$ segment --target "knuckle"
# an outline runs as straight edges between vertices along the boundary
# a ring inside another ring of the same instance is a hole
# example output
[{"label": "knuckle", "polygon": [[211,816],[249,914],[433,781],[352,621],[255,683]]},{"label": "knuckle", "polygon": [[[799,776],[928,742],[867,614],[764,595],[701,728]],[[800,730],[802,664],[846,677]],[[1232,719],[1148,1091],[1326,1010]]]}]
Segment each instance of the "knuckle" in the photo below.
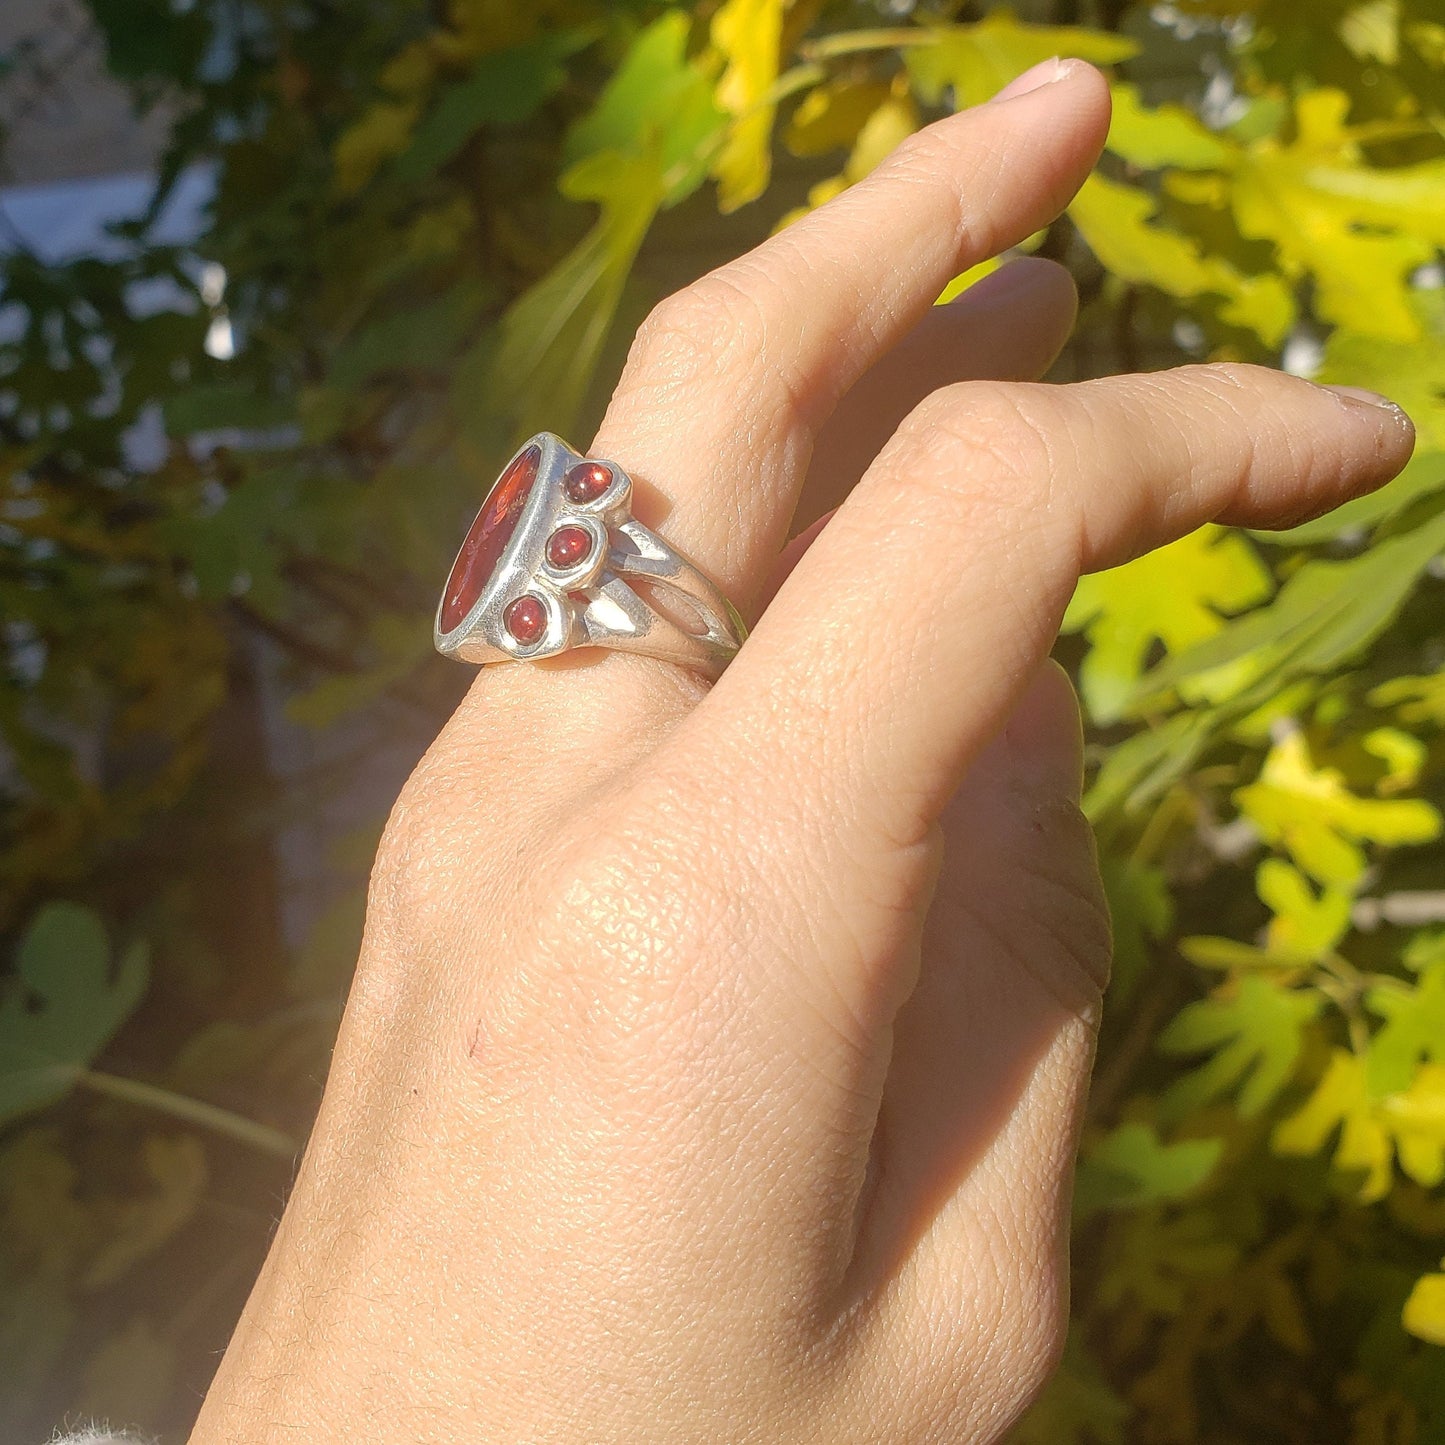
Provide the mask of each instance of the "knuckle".
[{"label": "knuckle", "polygon": [[731,973],[715,966],[715,954],[727,951],[733,929],[727,891],[713,885],[721,864],[699,837],[697,800],[676,789],[633,784],[628,796],[611,800],[606,817],[552,860],[550,886],[535,939],[541,975],[556,981],[559,995],[547,1007],[567,1010],[569,1045],[596,1063],[627,1068],[640,1056],[648,1059],[651,1074],[658,1056],[692,1055],[719,1036],[715,1026],[727,1003],[715,996]]},{"label": "knuckle", "polygon": [[906,499],[906,513],[928,508],[937,527],[958,530],[960,545],[973,550],[983,536],[1015,575],[1029,579],[1029,586],[1011,590],[1006,600],[1026,610],[1025,623],[1054,626],[1080,569],[1084,536],[1074,481],[1087,435],[1072,407],[1033,385],[965,382],[935,392],[910,415],[887,452],[880,472]]},{"label": "knuckle", "polygon": [[672,395],[694,392],[700,385],[716,385],[720,377],[729,381],[756,365],[770,329],[765,303],[751,286],[742,284],[724,272],[713,272],[660,302],[639,328],[624,375],[623,389],[640,388]]},{"label": "knuckle", "polygon": [[771,240],[765,260],[758,252],[743,256],[660,302],[638,330],[617,394],[629,412],[656,412],[671,407],[695,408],[699,397],[718,397],[733,426],[747,429],[752,443],[767,449],[798,435],[813,435],[826,418],[827,387],[818,385],[816,371],[799,350],[796,281],[810,260],[785,232]]},{"label": "knuckle", "polygon": [[1032,395],[1035,388],[1022,384],[964,382],[940,389],[919,406],[905,423],[904,434],[914,464],[922,464],[924,479],[972,499],[1032,512],[1051,489],[1061,451],[1067,448],[1066,423],[1057,408]]}]

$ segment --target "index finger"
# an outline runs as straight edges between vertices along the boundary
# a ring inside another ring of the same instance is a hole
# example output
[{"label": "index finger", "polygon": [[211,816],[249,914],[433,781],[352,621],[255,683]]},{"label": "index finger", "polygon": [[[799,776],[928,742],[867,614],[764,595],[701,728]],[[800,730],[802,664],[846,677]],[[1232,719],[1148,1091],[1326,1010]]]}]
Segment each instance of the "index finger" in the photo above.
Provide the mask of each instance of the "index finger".
[{"label": "index finger", "polygon": [[986,104],[942,120],[912,136],[864,180],[756,248],[664,301],[643,326],[593,449],[654,486],[672,504],[664,525],[671,540],[701,565],[745,612],[765,580],[788,532],[815,432],[844,392],[921,318],[952,277],[1024,239],[1056,218],[1093,167],[1107,134],[1110,112],[1107,81],[1081,61],[1050,61]]}]

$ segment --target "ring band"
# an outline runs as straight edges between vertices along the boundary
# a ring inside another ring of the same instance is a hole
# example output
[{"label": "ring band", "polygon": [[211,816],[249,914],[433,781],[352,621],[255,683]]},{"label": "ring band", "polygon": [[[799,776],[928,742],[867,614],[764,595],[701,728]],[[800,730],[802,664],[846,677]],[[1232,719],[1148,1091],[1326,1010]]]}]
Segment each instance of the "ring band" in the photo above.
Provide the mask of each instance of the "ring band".
[{"label": "ring band", "polygon": [[716,678],[739,649],[747,631],[739,615],[719,589],[695,564],[631,515],[632,479],[616,464],[585,458],[552,433],[542,432],[520,446],[488,493],[455,561],[438,606],[433,639],[441,654],[475,664],[541,660],[581,646],[598,646],[639,653],[684,665]]}]

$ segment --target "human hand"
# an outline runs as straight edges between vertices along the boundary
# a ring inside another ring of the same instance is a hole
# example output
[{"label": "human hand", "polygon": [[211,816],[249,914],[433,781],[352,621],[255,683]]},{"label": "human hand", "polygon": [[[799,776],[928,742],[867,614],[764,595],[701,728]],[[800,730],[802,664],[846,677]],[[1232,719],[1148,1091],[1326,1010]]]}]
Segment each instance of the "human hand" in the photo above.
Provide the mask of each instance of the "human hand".
[{"label": "human hand", "polygon": [[[375,869],[365,944],[318,1123],[270,1256],[204,1407],[194,1441],[577,1442],[982,1442],[1003,1433],[1053,1364],[1065,1329],[1068,1187],[1109,948],[1089,833],[1078,809],[1081,729],[1068,681],[1046,658],[1075,580],[1214,520],[1284,526],[1389,479],[1407,460],[1413,433],[1400,412],[1255,367],[1211,366],[1062,387],[1036,384],[1073,322],[1068,277],[1045,261],[1016,262],[945,309],[929,305],[951,276],[1049,223],[1096,161],[1108,124],[1107,84],[1087,65],[1049,63],[998,101],[931,126],[845,195],[661,306],[641,333],[594,450],[637,478],[636,511],[696,560],[758,625],[715,688],[665,662],[600,652],[483,671],[397,802]],[[786,550],[790,531],[838,507]]]}]

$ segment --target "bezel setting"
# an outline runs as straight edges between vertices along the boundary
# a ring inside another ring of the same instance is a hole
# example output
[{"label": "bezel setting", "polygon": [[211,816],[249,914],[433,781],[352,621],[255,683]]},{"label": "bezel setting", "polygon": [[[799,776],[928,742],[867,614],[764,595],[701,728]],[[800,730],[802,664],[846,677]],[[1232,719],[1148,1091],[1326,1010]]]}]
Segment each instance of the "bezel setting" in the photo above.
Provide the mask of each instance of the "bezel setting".
[{"label": "bezel setting", "polygon": [[[584,458],[553,433],[543,432],[529,439],[515,451],[487,493],[448,578],[434,621],[434,644],[442,654],[474,664],[548,659],[576,646],[596,645],[666,658],[715,676],[736,652],[746,631],[734,609],[697,567],[631,516],[632,479],[614,463]],[[478,585],[460,570],[478,555],[472,540],[504,482],[531,447],[539,452],[535,473],[510,534],[493,562],[491,574]],[[702,617],[703,631],[685,631],[629,584],[629,576],[683,600],[679,610]],[[535,639],[521,640],[507,627],[507,611],[526,595],[538,599],[546,616]],[[548,553],[554,535],[571,527],[586,533],[589,545],[574,565],[557,566]],[[608,478],[596,496],[576,500],[565,485],[568,473],[583,468]],[[469,584],[479,588],[466,612],[445,628],[448,595],[463,601]]]}]

